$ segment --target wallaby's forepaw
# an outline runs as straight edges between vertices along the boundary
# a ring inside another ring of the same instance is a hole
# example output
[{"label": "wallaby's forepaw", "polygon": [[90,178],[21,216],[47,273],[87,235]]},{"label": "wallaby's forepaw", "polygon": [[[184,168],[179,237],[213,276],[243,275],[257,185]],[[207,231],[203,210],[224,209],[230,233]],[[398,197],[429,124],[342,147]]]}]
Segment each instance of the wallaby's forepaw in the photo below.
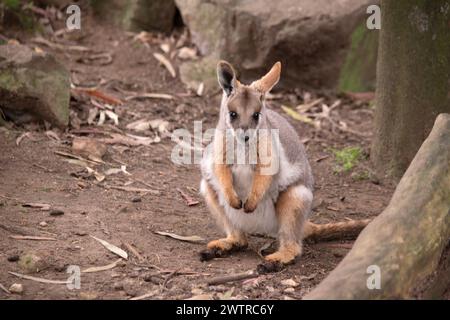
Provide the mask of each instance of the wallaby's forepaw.
[{"label": "wallaby's forepaw", "polygon": [[207,261],[216,258],[224,257],[229,255],[230,253],[243,250],[247,248],[247,243],[242,243],[231,241],[228,239],[217,239],[219,240],[214,240],[208,243],[207,249],[200,251],[200,261]]},{"label": "wallaby's forepaw", "polygon": [[228,202],[231,207],[237,210],[241,209],[243,205],[242,201],[239,199],[236,193],[235,193],[228,195],[227,200]]},{"label": "wallaby's forepaw", "polygon": [[245,213],[250,213],[254,212],[257,206],[257,201],[253,201],[250,199],[248,199],[244,204],[243,208]]}]

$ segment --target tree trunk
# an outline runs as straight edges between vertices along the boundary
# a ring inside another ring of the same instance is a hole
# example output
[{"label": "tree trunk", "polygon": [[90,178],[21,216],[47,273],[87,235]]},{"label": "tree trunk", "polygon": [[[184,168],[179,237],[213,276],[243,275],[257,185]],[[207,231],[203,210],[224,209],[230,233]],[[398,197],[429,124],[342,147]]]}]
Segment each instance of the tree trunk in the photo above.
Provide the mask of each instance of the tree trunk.
[{"label": "tree trunk", "polygon": [[377,100],[375,116],[375,137],[372,148],[372,158],[379,171],[397,178],[401,177],[429,132],[438,113],[450,112],[449,84],[450,64],[450,0],[382,0],[381,5],[381,27],[379,45],[377,75]]},{"label": "tree trunk", "polygon": [[[344,259],[319,286],[304,298],[309,299],[376,299],[409,298],[415,297],[418,292],[435,292],[435,288],[427,288],[427,281],[434,276],[443,275],[438,279],[431,279],[430,286],[435,286],[436,282],[446,286],[438,291],[448,288],[450,270],[448,260],[440,261],[443,252],[450,239],[450,114],[443,114],[438,116],[431,134],[423,144],[398,186],[387,208],[364,229],[356,241],[352,249]],[[372,276],[367,270],[372,266],[379,267],[381,289],[368,289],[367,280]]]}]

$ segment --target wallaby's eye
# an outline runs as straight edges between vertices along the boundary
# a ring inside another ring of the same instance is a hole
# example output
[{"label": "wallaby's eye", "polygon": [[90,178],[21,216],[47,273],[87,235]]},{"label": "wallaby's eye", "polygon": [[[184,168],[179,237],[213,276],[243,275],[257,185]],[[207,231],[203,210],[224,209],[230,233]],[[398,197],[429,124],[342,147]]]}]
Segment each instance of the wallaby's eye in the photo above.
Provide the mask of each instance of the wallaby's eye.
[{"label": "wallaby's eye", "polygon": [[260,116],[261,116],[261,113],[259,112],[255,112],[252,116],[255,121],[258,121]]},{"label": "wallaby's eye", "polygon": [[236,112],[232,111],[230,112],[229,113],[231,121],[232,120],[236,119],[237,117],[238,116]]}]

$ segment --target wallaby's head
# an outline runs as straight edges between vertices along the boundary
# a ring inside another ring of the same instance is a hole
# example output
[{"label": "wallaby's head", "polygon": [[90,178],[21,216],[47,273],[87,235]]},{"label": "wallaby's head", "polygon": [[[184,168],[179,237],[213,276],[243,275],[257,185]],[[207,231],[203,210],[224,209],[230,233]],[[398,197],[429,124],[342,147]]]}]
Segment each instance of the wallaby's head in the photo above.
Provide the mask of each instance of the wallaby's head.
[{"label": "wallaby's head", "polygon": [[222,111],[222,115],[225,119],[226,126],[233,132],[238,139],[247,143],[252,136],[251,132],[255,132],[265,120],[266,115],[265,96],[278,82],[280,78],[281,68],[281,63],[277,62],[267,74],[249,85],[242,84],[238,81],[233,67],[227,61],[219,61],[217,68],[218,80],[220,85],[223,90]]}]

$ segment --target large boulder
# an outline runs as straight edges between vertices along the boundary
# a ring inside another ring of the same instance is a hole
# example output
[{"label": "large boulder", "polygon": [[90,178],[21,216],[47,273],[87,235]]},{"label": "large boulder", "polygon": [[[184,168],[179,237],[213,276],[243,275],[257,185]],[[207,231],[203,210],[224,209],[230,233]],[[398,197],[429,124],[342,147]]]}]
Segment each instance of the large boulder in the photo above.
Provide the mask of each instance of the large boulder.
[{"label": "large boulder", "polygon": [[156,31],[168,33],[173,30],[176,13],[176,9],[174,0],[91,0],[91,4],[96,14],[111,23],[126,30],[135,31]]},{"label": "large boulder", "polygon": [[68,125],[69,117],[70,85],[70,74],[64,66],[55,60],[54,56],[44,53],[38,53],[23,45],[11,44],[0,45],[0,108],[8,115],[12,118],[28,114],[39,120],[45,120],[59,127],[64,127]]},{"label": "large boulder", "polygon": [[182,80],[194,87],[201,82],[212,83],[211,75],[214,75],[215,60],[225,59],[236,65],[241,73],[241,80],[248,81],[260,76],[268,70],[275,61],[280,60],[283,64],[283,75],[280,85],[284,87],[322,87],[334,88],[338,83],[340,69],[343,64],[353,31],[365,20],[367,7],[371,1],[365,0],[300,0],[261,0],[257,1],[241,0],[175,0],[184,22],[190,30],[192,39],[205,59],[184,64],[180,69]]}]

